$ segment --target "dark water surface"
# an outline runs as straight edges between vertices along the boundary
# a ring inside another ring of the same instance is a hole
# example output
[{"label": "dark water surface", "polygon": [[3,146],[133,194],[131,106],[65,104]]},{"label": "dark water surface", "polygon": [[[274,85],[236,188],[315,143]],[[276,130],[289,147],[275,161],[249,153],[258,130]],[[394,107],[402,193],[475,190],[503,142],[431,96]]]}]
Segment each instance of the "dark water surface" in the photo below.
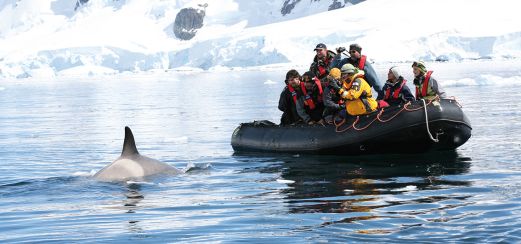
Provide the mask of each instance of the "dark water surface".
[{"label": "dark water surface", "polygon": [[[417,155],[382,155],[362,157],[344,157],[297,155],[264,155],[234,154],[230,144],[230,136],[238,123],[264,119],[278,120],[280,113],[276,108],[285,71],[225,72],[152,75],[58,81],[0,81],[0,242],[81,242],[202,242],[252,242],[301,243],[362,241],[367,242],[429,242],[452,241],[516,243],[521,241],[521,107],[521,74],[519,62],[499,67],[488,63],[438,64],[435,71],[448,94],[456,96],[473,125],[473,136],[458,151]],[[174,177],[158,177],[136,182],[111,183],[94,181],[91,175],[120,155],[125,125],[132,127],[138,148],[142,154],[189,171]]]}]

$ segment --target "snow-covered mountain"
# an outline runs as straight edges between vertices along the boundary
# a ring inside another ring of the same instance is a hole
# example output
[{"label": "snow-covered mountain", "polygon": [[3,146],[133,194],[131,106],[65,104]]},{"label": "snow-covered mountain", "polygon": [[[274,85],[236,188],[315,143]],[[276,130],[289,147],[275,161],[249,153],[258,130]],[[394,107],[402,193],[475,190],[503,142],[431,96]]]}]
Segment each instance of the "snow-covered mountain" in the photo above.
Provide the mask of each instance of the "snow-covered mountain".
[{"label": "snow-covered mountain", "polygon": [[0,76],[12,78],[61,76],[168,70],[252,69],[269,66],[276,67],[306,67],[311,61],[314,54],[313,49],[316,44],[322,42],[332,49],[354,43],[362,44],[363,50],[374,62],[403,62],[419,59],[428,60],[457,61],[469,59],[488,59],[521,58],[521,15],[517,13],[521,4],[510,0],[485,1],[447,0],[372,0],[363,1],[348,0],[273,0],[261,1],[239,0],[4,0],[0,2]]}]

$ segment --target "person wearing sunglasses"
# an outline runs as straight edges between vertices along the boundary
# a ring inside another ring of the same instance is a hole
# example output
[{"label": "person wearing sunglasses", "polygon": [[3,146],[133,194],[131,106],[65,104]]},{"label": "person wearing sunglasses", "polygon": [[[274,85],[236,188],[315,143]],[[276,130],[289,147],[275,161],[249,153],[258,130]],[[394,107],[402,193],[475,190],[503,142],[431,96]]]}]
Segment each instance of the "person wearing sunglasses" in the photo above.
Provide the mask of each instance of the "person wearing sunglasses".
[{"label": "person wearing sunglasses", "polygon": [[342,59],[342,54],[346,49],[342,47],[337,48],[337,54],[333,60],[332,67],[340,68],[344,65],[349,63],[356,67],[360,70],[364,71],[364,78],[369,85],[376,91],[379,96],[382,91],[382,86],[377,76],[375,71],[372,66],[368,61],[366,55],[361,55],[362,47],[358,44],[351,44],[349,47],[348,57]]}]

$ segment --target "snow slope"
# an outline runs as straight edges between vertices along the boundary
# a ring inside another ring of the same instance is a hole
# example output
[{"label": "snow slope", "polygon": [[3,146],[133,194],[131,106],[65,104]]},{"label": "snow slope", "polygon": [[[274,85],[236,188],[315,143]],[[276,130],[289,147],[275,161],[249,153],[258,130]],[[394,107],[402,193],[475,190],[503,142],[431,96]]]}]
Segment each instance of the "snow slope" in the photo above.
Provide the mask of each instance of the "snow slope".
[{"label": "snow slope", "polygon": [[[287,15],[280,14],[282,0],[257,1],[237,0],[188,1],[184,0],[92,0],[74,12],[76,0],[3,0],[0,4],[0,76],[11,78],[37,77],[48,78],[59,76],[108,74],[162,70],[180,70],[253,69],[269,66],[274,67],[307,67],[314,56],[313,47],[322,41],[331,49],[357,42],[362,45],[364,53],[377,63],[394,62],[405,62],[418,59],[429,61],[437,60],[458,61],[469,59],[516,59],[521,57],[521,15],[517,13],[521,3],[509,0],[486,1],[482,0],[368,0],[359,4],[327,12],[330,1],[302,1]],[[191,7],[198,8],[208,2],[205,12],[204,24],[193,39],[187,41],[177,40],[173,34],[172,25],[177,14],[182,8]]]}]

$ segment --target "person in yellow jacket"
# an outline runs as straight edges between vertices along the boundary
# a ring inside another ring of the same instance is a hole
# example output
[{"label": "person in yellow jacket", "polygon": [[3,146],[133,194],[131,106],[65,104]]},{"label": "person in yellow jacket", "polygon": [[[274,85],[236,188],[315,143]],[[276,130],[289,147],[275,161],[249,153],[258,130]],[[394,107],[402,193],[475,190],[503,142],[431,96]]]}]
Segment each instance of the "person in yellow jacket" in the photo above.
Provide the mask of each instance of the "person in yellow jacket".
[{"label": "person in yellow jacket", "polygon": [[356,68],[351,64],[344,64],[341,68],[341,75],[342,87],[339,87],[338,93],[345,102],[347,114],[355,116],[358,115],[369,114],[377,109],[377,101],[373,98],[371,88],[368,84],[363,77],[364,71],[360,70]]}]

